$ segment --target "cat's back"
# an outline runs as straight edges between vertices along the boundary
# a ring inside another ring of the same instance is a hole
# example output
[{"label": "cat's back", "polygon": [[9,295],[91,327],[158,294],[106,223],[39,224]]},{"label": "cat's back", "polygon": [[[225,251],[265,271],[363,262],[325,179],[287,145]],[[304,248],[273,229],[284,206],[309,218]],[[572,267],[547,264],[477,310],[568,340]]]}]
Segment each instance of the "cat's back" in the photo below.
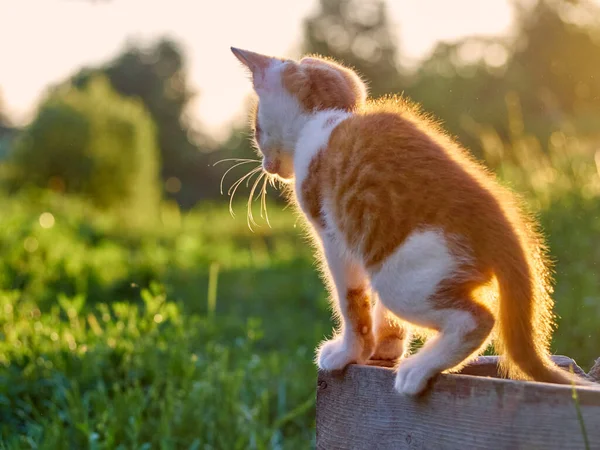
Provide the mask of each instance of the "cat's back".
[{"label": "cat's back", "polygon": [[447,137],[430,121],[420,116],[411,106],[381,103],[352,115],[333,130],[321,161],[323,190],[326,210],[331,212],[337,227],[349,242],[359,237],[364,244],[367,264],[374,264],[404,240],[412,230],[422,227],[433,227],[467,236],[473,235],[478,228],[485,229],[489,210],[499,211],[500,192],[492,176],[464,150]]},{"label": "cat's back", "polygon": [[441,188],[445,184],[454,184],[459,177],[465,189],[470,183],[479,184],[489,179],[487,172],[464,151],[443,133],[435,123],[421,114],[415,106],[401,99],[388,99],[372,103],[355,113],[335,128],[331,134],[325,156],[328,173],[326,178],[339,187],[347,187],[348,182],[358,187],[363,180],[370,188],[380,184],[388,189],[395,187],[406,190],[435,180],[435,184]]}]

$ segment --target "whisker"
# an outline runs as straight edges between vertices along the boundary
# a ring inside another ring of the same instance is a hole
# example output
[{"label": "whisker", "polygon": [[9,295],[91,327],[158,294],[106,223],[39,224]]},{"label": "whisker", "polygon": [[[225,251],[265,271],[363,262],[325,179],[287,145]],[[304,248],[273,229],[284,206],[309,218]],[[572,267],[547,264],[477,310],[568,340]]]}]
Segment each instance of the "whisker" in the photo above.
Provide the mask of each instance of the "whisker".
[{"label": "whisker", "polygon": [[247,177],[251,177],[258,172],[261,171],[261,167],[259,166],[239,179],[230,187],[228,191],[228,195],[230,195],[229,207],[229,211],[233,218],[236,215],[234,214],[232,205],[235,194],[236,191],[239,186]]},{"label": "whisker", "polygon": [[[250,178],[249,177],[246,181],[246,187],[249,187]],[[260,169],[262,169],[262,166],[259,166]]]},{"label": "whisker", "polygon": [[257,159],[237,158],[225,158],[227,159],[222,159],[218,161],[213,164],[213,167],[223,162],[231,161],[242,162],[240,161],[249,162],[256,161],[254,162],[259,162],[261,161]]},{"label": "whisker", "polygon": [[271,226],[268,215],[267,208],[266,200],[267,190],[267,183],[270,178],[271,177],[266,177],[264,180],[262,188],[262,193],[261,198],[262,196],[261,205],[261,218],[262,216],[262,209],[264,209],[265,216],[264,217],[270,229],[272,227]]},{"label": "whisker", "polygon": [[[226,176],[230,171],[239,166],[253,162],[259,162],[261,161],[253,160],[244,160],[242,161],[237,163],[233,165],[233,166],[226,170],[221,179],[220,184],[220,192],[222,196],[223,194],[223,186],[224,180]],[[226,161],[227,160],[222,160],[218,162]],[[232,159],[231,159],[229,160],[234,160]]]},{"label": "whisker", "polygon": [[252,212],[252,201],[254,194],[256,188],[261,179],[266,175],[263,171],[255,181],[250,192],[247,204],[247,223],[250,230],[253,231],[251,224],[258,226],[254,219]]},{"label": "whisker", "polygon": [[249,176],[261,170],[261,166],[255,168],[251,171],[247,173],[234,182],[230,187],[227,193],[229,195],[231,195],[232,190],[235,190],[234,187],[242,183]]},{"label": "whisker", "polygon": [[260,210],[259,208],[261,218],[263,218],[263,198],[264,184],[267,182],[268,178],[269,177],[265,177],[263,181],[263,185],[260,190],[260,200],[261,198]]},{"label": "whisker", "polygon": [[[260,217],[263,218],[264,218],[263,211],[263,203],[262,186],[260,190],[259,189],[260,195],[260,199],[261,199],[259,207]],[[263,180],[263,186],[266,179],[265,177]]]},{"label": "whisker", "polygon": [[[267,184],[276,189],[280,189],[283,185],[281,180],[262,171],[261,160],[257,159],[237,158],[225,158],[214,163],[213,167],[224,162],[234,162],[234,164],[225,171],[220,181],[220,192],[223,196],[223,187],[225,178],[230,171],[240,166],[254,162],[259,164],[259,165],[239,178],[231,185],[227,191],[227,195],[230,196],[229,205],[229,212],[234,218],[233,201],[238,188],[245,180],[247,188],[255,174],[260,172],[260,175],[255,180],[250,191],[247,204],[247,223],[250,230],[254,232],[253,225],[258,226],[254,218],[252,208],[252,202],[260,199],[260,217],[264,218],[270,228],[271,228],[267,207]],[[262,187],[258,187],[262,179]]]},{"label": "whisker", "polygon": [[[260,197],[262,192],[262,188],[256,192],[256,195],[253,200],[255,201],[259,200]],[[261,179],[266,180],[268,175],[269,174],[264,173],[265,177],[260,177]]]}]

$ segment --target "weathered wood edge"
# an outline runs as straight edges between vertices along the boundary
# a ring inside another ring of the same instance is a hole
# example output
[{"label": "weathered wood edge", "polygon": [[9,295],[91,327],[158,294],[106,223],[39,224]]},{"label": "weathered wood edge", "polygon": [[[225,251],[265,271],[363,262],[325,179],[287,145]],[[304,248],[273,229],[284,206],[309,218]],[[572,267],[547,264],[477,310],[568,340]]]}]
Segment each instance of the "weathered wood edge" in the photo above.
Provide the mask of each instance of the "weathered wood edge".
[{"label": "weathered wood edge", "polygon": [[[393,371],[389,368],[352,365],[342,372],[319,372],[319,386],[317,392],[317,449],[325,449],[379,448],[584,448],[580,426],[576,417],[576,404],[582,413],[592,448],[600,448],[600,388],[576,386],[577,404],[573,399],[573,386],[528,382],[461,374],[442,374],[434,380],[430,389],[422,396],[415,398],[400,395],[393,390]],[[495,360],[486,358],[477,364],[490,364]]]},{"label": "weathered wood edge", "polygon": [[[479,365],[487,370],[492,365],[487,360],[479,363],[466,366],[460,373],[445,373],[441,374],[434,380],[430,384],[428,391],[439,389],[444,390],[449,385],[455,386],[457,384],[466,383],[472,386],[485,386],[490,383],[502,383],[507,386],[514,387],[519,387],[522,389],[542,389],[549,392],[553,391],[562,393],[567,391],[571,396],[574,388],[579,393],[589,393],[593,395],[595,400],[592,404],[600,407],[600,383],[596,386],[565,385],[533,381],[514,380],[500,377],[469,373],[463,372]],[[372,370],[388,372],[393,385],[393,379],[394,373],[393,368],[370,364],[366,365],[360,365],[352,364],[344,370],[331,372],[318,371],[318,380],[317,389],[322,389],[324,378],[334,377],[341,379],[348,370],[355,371],[359,370],[362,374],[367,374]],[[427,392],[419,397],[423,399],[427,397]],[[585,375],[588,375],[580,368],[578,369]],[[485,358],[496,358],[487,356]],[[568,357],[563,358],[571,360]]]},{"label": "weathered wood edge", "polygon": [[[462,374],[473,375],[488,377],[502,378],[498,370],[498,365],[501,357],[496,356],[481,356],[476,358],[466,366],[458,373]],[[590,371],[589,375],[572,359],[566,356],[560,355],[554,355],[550,357],[555,364],[564,369],[568,370],[572,367],[574,373],[583,377],[596,380],[600,379],[600,358],[598,359],[594,368]],[[389,367],[393,367],[393,362],[382,360],[371,360],[367,362],[367,366]],[[597,377],[594,378],[593,372],[596,367]]]}]

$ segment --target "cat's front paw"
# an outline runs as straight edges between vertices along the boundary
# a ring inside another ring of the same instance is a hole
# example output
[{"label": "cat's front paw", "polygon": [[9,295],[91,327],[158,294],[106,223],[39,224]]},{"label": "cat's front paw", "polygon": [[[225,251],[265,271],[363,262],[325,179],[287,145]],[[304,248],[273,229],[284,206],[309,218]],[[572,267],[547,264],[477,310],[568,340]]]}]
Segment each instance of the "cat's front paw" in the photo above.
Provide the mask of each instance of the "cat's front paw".
[{"label": "cat's front paw", "polygon": [[344,369],[348,365],[352,363],[363,363],[368,359],[369,355],[365,357],[363,349],[359,342],[352,342],[347,339],[343,339],[342,337],[326,341],[321,345],[318,351],[317,363],[319,368],[326,371],[331,371]]},{"label": "cat's front paw", "polygon": [[432,372],[429,368],[422,365],[412,363],[410,358],[405,360],[400,365],[397,371],[395,382],[395,390],[402,394],[414,396],[423,392],[427,387],[428,382],[435,376],[435,372]]}]

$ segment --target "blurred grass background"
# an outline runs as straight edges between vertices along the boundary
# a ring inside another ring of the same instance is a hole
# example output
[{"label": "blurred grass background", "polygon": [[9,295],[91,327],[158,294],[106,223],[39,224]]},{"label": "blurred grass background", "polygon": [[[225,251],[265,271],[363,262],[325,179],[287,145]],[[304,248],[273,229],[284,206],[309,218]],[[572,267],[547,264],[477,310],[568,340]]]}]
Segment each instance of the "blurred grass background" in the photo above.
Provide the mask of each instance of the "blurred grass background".
[{"label": "blurred grass background", "polygon": [[[222,449],[309,448],[314,445],[314,348],[332,329],[326,294],[298,218],[269,187],[270,228],[263,220],[250,232],[245,219],[247,188],[241,184],[235,219],[228,214],[228,196],[219,194],[219,181],[227,166],[212,164],[224,158],[254,158],[245,127],[233,129],[226,142],[216,142],[187,123],[184,112],[194,93],[186,80],[185,52],[175,40],[164,38],[149,46],[128,45],[121,55],[101,66],[83,68],[58,85],[50,87],[31,123],[17,128],[5,112],[0,120],[0,449],[43,448]],[[513,35],[494,39],[471,37],[452,43],[441,43],[418,67],[404,68],[384,1],[319,0],[313,15],[304,19],[303,50],[338,57],[366,75],[374,96],[403,91],[441,119],[450,131],[498,174],[501,181],[521,194],[542,223],[556,267],[555,311],[559,320],[552,351],[571,356],[587,370],[600,352],[597,342],[600,319],[600,244],[600,31],[597,4],[584,1],[513,2],[517,18]],[[227,187],[251,165],[234,168],[226,180]]]}]

